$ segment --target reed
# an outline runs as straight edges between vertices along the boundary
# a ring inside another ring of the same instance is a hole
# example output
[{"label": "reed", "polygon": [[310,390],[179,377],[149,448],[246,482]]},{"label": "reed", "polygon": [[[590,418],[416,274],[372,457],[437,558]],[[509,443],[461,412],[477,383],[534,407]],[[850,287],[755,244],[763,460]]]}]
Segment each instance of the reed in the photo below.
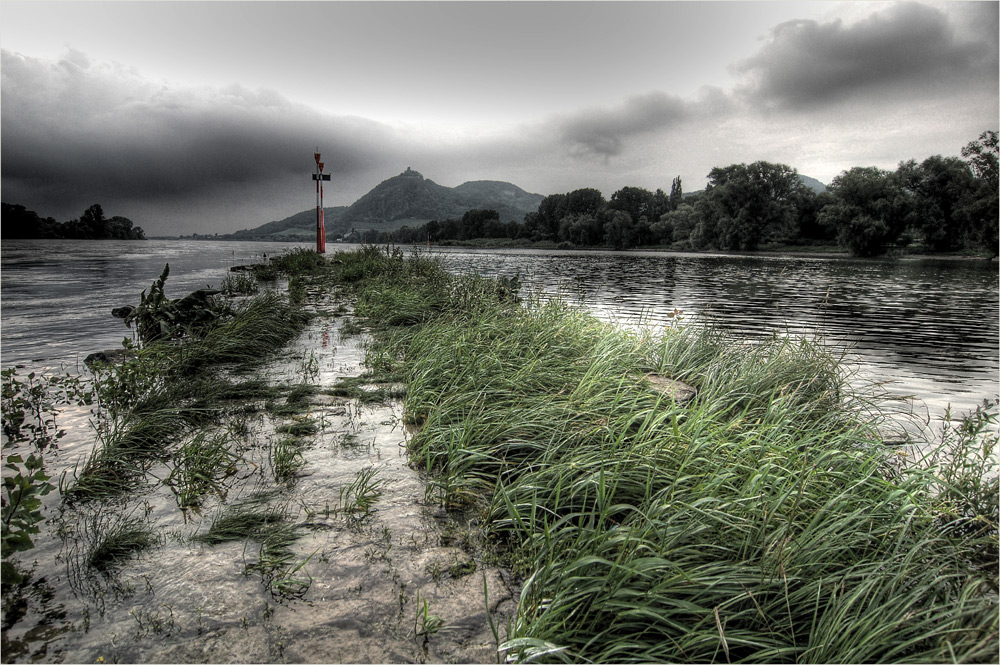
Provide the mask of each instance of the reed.
[{"label": "reed", "polygon": [[298,437],[292,436],[281,438],[273,443],[270,453],[270,461],[273,475],[277,483],[289,483],[294,479],[306,462],[302,452],[303,445]]},{"label": "reed", "polygon": [[359,471],[351,483],[341,488],[337,507],[339,511],[349,516],[363,517],[370,514],[374,506],[382,495],[382,488],[385,481],[378,477],[378,469],[374,466],[369,466]]},{"label": "reed", "polygon": [[253,539],[264,540],[270,532],[286,523],[287,511],[285,507],[271,502],[272,492],[258,492],[241,501],[225,506],[213,520],[206,532],[194,536],[193,540],[210,545],[215,545],[229,541]]},{"label": "reed", "polygon": [[263,293],[226,309],[229,313],[197,337],[178,342],[153,342],[131,348],[132,353],[122,363],[98,368],[95,378],[98,400],[97,442],[93,451],[75,472],[73,482],[63,481],[63,497],[68,502],[102,499],[128,492],[142,482],[153,464],[174,459],[167,483],[177,491],[181,507],[193,507],[207,491],[222,493],[224,477],[239,458],[226,438],[196,438],[177,449],[177,444],[197,431],[205,432],[223,419],[229,409],[245,410],[249,401],[266,399],[277,394],[260,378],[241,379],[223,375],[222,368],[231,373],[253,367],[285,345],[301,328],[307,319],[276,293]]},{"label": "reed", "polygon": [[221,283],[221,289],[227,296],[250,295],[259,293],[261,277],[258,271],[251,272],[229,272],[223,279]]},{"label": "reed", "polygon": [[224,499],[230,482],[237,476],[243,463],[242,457],[236,452],[227,432],[221,431],[212,433],[201,431],[183,444],[171,457],[169,475],[163,480],[163,484],[171,488],[177,498],[178,504],[182,509],[196,508],[202,505],[205,495],[212,494]]},{"label": "reed", "polygon": [[231,541],[255,541],[258,545],[257,559],[245,562],[245,571],[259,573],[266,588],[276,597],[300,597],[307,592],[312,580],[304,568],[312,556],[299,560],[292,547],[301,536],[301,529],[290,521],[287,506],[275,503],[276,494],[273,490],[254,493],[242,500],[224,507],[215,518],[206,532],[196,535],[193,540],[212,546]]}]

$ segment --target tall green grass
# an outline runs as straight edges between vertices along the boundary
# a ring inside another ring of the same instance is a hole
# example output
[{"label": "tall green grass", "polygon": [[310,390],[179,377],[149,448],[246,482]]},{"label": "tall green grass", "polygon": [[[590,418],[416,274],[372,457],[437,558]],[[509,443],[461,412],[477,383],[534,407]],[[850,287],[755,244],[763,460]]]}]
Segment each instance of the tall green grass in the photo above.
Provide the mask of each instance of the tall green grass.
[{"label": "tall green grass", "polygon": [[[514,661],[615,662],[896,662],[995,661],[998,646],[996,483],[996,407],[954,435],[947,457],[921,465],[902,465],[886,440],[896,440],[888,403],[850,377],[841,359],[815,341],[777,337],[751,343],[707,327],[635,333],[607,325],[562,303],[518,302],[510,287],[479,278],[449,276],[431,261],[368,248],[357,256],[337,255],[342,282],[377,338],[367,357],[383,371],[400,372],[407,383],[406,419],[420,427],[409,442],[410,458],[428,474],[428,494],[450,507],[481,512],[494,546],[525,576],[518,615],[501,650]],[[699,389],[696,399],[680,405],[645,378],[651,372],[684,381]]]}]

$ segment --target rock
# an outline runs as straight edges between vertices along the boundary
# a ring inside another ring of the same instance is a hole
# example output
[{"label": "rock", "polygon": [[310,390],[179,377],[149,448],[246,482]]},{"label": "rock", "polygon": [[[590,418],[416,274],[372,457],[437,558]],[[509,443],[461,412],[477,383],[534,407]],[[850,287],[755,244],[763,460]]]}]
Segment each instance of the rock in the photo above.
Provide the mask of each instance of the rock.
[{"label": "rock", "polygon": [[135,309],[135,307],[130,305],[114,308],[111,312],[113,317],[121,319],[126,319]]},{"label": "rock", "polygon": [[207,289],[199,289],[180,299],[172,302],[178,310],[189,310],[197,306],[204,306],[209,304],[209,297],[222,293],[221,290],[205,288]]},{"label": "rock", "polygon": [[121,362],[127,357],[127,353],[126,349],[110,349],[89,354],[84,360],[85,365],[89,367],[97,363],[110,364]]},{"label": "rock", "polygon": [[644,376],[652,384],[653,388],[660,392],[665,394],[671,398],[677,403],[682,405],[693,399],[697,394],[696,388],[678,380],[652,373],[649,373]]}]

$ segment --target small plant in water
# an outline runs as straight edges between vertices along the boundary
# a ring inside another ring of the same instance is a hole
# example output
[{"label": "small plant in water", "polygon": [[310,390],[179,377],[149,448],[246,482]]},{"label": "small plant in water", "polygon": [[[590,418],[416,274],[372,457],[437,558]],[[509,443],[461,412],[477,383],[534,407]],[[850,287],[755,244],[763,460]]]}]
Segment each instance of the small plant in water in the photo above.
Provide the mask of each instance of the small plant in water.
[{"label": "small plant in water", "polygon": [[86,555],[85,564],[105,574],[134,554],[158,544],[160,540],[153,532],[149,524],[139,517],[128,515],[114,515],[106,520],[103,511],[98,511],[91,519],[91,528],[98,538]]},{"label": "small plant in water", "polygon": [[361,513],[368,516],[373,506],[382,495],[381,487],[384,481],[376,477],[379,470],[373,466],[360,470],[352,483],[346,487],[340,489],[340,508],[342,512],[349,514]]},{"label": "small plant in water", "polygon": [[293,479],[297,473],[305,464],[305,460],[302,454],[300,441],[294,437],[284,437],[273,444],[270,459],[275,480],[280,483],[286,483]]},{"label": "small plant in water", "polygon": [[239,295],[251,295],[256,293],[261,289],[257,278],[254,274],[247,272],[229,272],[223,279],[221,285],[221,289],[225,294],[230,296]]},{"label": "small plant in water", "polygon": [[199,506],[205,494],[213,493],[224,498],[226,490],[226,481],[237,474],[242,458],[231,449],[231,442],[227,432],[223,431],[212,435],[202,432],[186,443],[173,455],[173,469],[163,482],[173,490],[182,509]]}]

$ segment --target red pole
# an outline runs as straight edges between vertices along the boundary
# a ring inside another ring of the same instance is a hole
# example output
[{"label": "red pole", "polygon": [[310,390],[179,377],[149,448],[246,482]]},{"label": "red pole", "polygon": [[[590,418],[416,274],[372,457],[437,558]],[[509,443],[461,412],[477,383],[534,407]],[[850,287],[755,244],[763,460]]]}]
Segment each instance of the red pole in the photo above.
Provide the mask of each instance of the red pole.
[{"label": "red pole", "polygon": [[317,151],[314,155],[316,166],[316,171],[314,178],[317,184],[317,204],[316,251],[321,254],[325,253],[325,233],[323,203],[323,189],[322,185],[323,175],[323,164],[320,160],[321,154]]}]

